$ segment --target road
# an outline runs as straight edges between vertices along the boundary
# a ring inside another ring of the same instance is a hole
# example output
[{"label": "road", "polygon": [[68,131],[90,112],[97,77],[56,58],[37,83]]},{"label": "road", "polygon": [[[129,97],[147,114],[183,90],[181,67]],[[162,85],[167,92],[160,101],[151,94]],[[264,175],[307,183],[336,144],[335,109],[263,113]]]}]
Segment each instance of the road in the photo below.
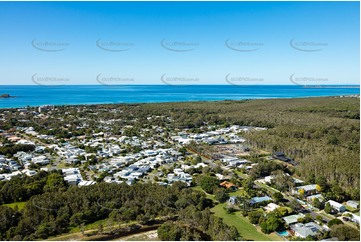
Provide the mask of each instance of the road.
[{"label": "road", "polygon": [[[304,213],[307,213],[311,215],[313,219],[316,219],[316,217],[321,216],[323,221],[327,223],[332,219],[320,213],[316,212],[309,208],[305,208],[301,211]],[[282,192],[283,197],[290,201],[296,200],[302,207],[303,207],[310,205],[306,203],[305,205],[300,203],[298,200],[293,197],[286,194]],[[264,184],[262,184],[262,185],[256,182],[255,183],[257,187],[262,187],[267,189],[272,193],[277,191],[279,192],[281,191],[279,191]]]}]

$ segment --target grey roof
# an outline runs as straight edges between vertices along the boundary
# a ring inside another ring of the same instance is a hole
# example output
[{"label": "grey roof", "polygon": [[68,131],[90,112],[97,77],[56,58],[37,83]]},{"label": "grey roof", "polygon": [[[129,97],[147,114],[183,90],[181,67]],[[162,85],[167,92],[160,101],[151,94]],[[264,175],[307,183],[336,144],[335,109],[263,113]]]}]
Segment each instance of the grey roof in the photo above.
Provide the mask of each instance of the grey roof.
[{"label": "grey roof", "polygon": [[253,197],[250,201],[251,205],[252,204],[258,203],[266,201],[270,201],[272,200],[271,198],[267,196],[262,196],[264,197]]},{"label": "grey roof", "polygon": [[288,216],[282,218],[286,223],[288,225],[292,224],[297,223],[299,218],[301,218],[305,217],[305,215],[301,213],[297,214]]},{"label": "grey roof", "polygon": [[312,185],[307,185],[296,187],[297,190],[303,189],[307,192],[308,191],[316,190],[316,184],[310,184]]},{"label": "grey roof", "polygon": [[315,194],[317,195],[312,195],[305,198],[309,200],[309,199],[313,199],[312,200],[317,198],[318,199],[322,201],[323,199],[324,201],[324,198],[322,194]]},{"label": "grey roof", "polygon": [[359,205],[359,202],[354,200],[349,200],[348,202],[347,200],[347,205],[351,205],[349,204],[354,205]]},{"label": "grey roof", "polygon": [[308,236],[315,236],[321,229],[321,227],[315,223],[314,222],[310,222],[305,224],[299,223],[298,223],[292,226],[292,229],[296,232],[302,237],[305,238]]},{"label": "grey roof", "polygon": [[333,238],[329,238],[321,240],[322,241],[338,241],[340,240],[336,237],[331,237]]}]

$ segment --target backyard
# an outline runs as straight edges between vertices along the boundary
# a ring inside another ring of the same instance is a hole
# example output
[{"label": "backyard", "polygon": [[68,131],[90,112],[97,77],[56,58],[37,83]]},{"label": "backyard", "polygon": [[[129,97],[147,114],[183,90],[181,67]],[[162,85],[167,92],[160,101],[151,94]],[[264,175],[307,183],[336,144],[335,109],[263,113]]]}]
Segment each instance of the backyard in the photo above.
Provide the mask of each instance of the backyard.
[{"label": "backyard", "polygon": [[267,241],[278,241],[282,239],[276,235],[274,233],[267,235],[268,234],[263,234],[260,230],[249,222],[247,218],[243,217],[239,212],[236,212],[231,214],[227,214],[225,210],[223,208],[225,204],[226,203],[224,203],[216,205],[213,209],[212,207],[211,211],[215,213],[215,215],[221,218],[223,218],[223,221],[227,224],[231,226],[235,226],[241,235],[243,240]]}]

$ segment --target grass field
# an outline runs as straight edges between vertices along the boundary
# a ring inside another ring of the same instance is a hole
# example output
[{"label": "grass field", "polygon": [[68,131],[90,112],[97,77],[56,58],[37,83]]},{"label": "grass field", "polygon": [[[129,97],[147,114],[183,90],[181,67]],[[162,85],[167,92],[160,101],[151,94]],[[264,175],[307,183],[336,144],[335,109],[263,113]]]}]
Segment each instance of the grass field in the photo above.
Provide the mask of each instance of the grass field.
[{"label": "grass field", "polygon": [[257,185],[266,189],[273,193],[276,192],[280,192],[280,191],[274,188],[260,182],[255,182]]},{"label": "grass field", "polygon": [[16,202],[8,204],[4,204],[1,206],[6,206],[11,208],[15,208],[16,205],[20,211],[21,210],[24,208],[24,207],[26,203],[27,202]]},{"label": "grass field", "polygon": [[204,191],[200,186],[196,186],[191,188],[194,190],[200,191],[205,193],[207,198],[212,200],[215,201],[215,195],[209,194]]},{"label": "grass field", "polygon": [[[268,235],[261,232],[260,229],[251,224],[248,219],[240,215],[240,213],[228,214],[226,212],[223,208],[226,203],[222,203],[217,205],[210,210],[215,213],[215,215],[223,219],[225,223],[231,226],[235,226],[241,235],[244,240],[267,241],[279,241],[280,239],[276,234],[272,234]],[[215,200],[214,195],[209,194],[205,193],[203,189],[199,186],[196,186],[191,189],[204,192],[209,199]],[[236,191],[229,194],[231,196],[239,196],[243,193],[240,189]]]},{"label": "grass field", "polygon": [[[105,227],[109,224],[107,224],[108,219],[102,219],[104,220],[99,220],[89,224],[84,225],[84,228],[82,228],[86,231],[87,230],[98,229],[101,224],[104,228]],[[73,227],[72,229],[71,227],[70,233],[81,232],[81,231],[80,227]]]},{"label": "grass field", "polygon": [[244,193],[243,188],[239,188],[237,191],[229,193],[230,198],[232,196],[240,196],[244,195],[245,191]]},{"label": "grass field", "polygon": [[[194,190],[200,191],[205,193],[207,198],[212,200],[215,201],[215,195],[209,194],[204,191],[200,186],[196,186],[191,188]],[[230,198],[232,196],[240,196],[244,194],[244,191],[243,193],[242,188],[238,189],[237,191],[229,193]]]},{"label": "grass field", "polygon": [[326,217],[330,219],[335,219],[336,217],[332,215],[328,214],[323,211],[319,213]]},{"label": "grass field", "polygon": [[215,215],[221,218],[223,218],[223,220],[227,225],[234,226],[236,227],[242,237],[243,240],[267,241],[278,241],[281,239],[275,234],[269,234],[271,235],[264,234],[260,231],[253,225],[249,222],[247,218],[241,216],[239,212],[232,214],[226,214],[225,210],[223,209],[224,205],[225,204],[219,204],[210,210],[215,213]]},{"label": "grass field", "polygon": [[246,174],[236,170],[234,172],[240,177],[244,179],[247,179],[249,176]]}]

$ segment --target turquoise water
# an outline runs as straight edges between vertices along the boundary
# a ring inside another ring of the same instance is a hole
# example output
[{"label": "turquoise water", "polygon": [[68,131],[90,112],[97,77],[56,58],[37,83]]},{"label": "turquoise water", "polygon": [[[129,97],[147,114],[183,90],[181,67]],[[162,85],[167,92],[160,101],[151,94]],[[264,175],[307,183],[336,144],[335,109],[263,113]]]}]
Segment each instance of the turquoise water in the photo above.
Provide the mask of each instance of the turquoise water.
[{"label": "turquoise water", "polygon": [[283,230],[285,231],[276,232],[281,236],[284,237],[289,236],[289,234],[287,230]]},{"label": "turquoise water", "polygon": [[140,103],[163,102],[207,101],[228,100],[257,99],[280,98],[316,97],[323,96],[334,96],[356,94],[360,93],[359,87],[349,88],[344,88],[340,86],[317,88],[305,88],[301,86],[294,85],[252,86],[216,85],[171,86],[169,85],[144,85],[114,86],[92,85],[72,86],[68,85],[60,86],[51,86],[26,85],[22,86],[0,86],[0,94],[9,94],[17,98],[0,98],[0,108],[8,108],[45,105],[46,104],[61,105],[119,103]]}]

